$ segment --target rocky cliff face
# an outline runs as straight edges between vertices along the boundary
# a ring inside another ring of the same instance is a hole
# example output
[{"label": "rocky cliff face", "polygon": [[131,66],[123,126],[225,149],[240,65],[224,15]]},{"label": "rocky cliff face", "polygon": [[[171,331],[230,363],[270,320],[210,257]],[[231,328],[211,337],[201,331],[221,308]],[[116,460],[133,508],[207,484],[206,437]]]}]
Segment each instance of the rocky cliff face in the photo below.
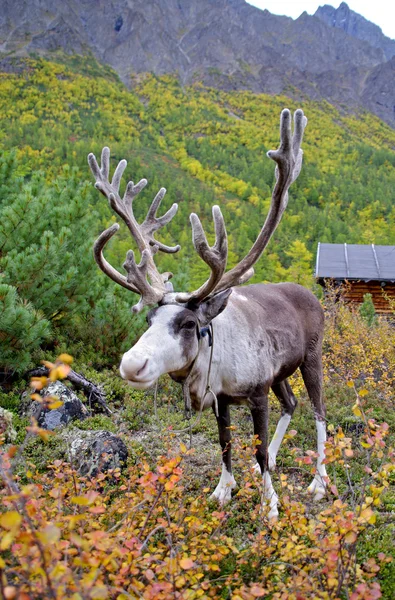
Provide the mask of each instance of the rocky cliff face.
[{"label": "rocky cliff face", "polygon": [[395,54],[395,41],[385,36],[380,28],[349,8],[343,1],[337,9],[329,5],[320,6],[314,15],[329,26],[339,28],[352,37],[365,41],[375,48],[378,48],[382,50],[387,61],[389,61]]},{"label": "rocky cliff face", "polygon": [[391,60],[378,66],[370,72],[366,80],[361,97],[362,103],[365,108],[393,126],[395,128],[395,55]]},{"label": "rocky cliff face", "polygon": [[248,89],[276,94],[283,92],[295,96],[307,95],[315,99],[325,98],[331,102],[351,108],[366,107],[395,127],[395,97],[393,87],[386,82],[386,74],[392,71],[391,64],[386,65],[387,51],[382,46],[351,36],[341,28],[328,24],[325,16],[329,7],[323,7],[319,17],[304,14],[297,20],[270,14],[249,5],[243,0],[2,0],[3,9],[0,16],[0,52],[15,56],[35,51],[46,56],[57,50],[80,53],[92,52],[99,60],[112,66],[129,86],[134,74],[150,71],[159,74],[177,72],[183,84],[199,79],[209,85],[231,89]]}]

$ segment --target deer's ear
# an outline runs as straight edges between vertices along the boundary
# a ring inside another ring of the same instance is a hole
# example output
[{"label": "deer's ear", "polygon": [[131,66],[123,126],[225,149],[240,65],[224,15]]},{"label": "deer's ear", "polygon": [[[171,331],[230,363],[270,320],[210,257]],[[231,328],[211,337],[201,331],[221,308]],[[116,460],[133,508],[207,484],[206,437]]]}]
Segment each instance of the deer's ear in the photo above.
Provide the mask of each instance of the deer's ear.
[{"label": "deer's ear", "polygon": [[206,326],[217,316],[226,308],[232,289],[231,288],[216,294],[210,298],[204,301],[200,304],[196,310],[196,314],[202,326]]}]

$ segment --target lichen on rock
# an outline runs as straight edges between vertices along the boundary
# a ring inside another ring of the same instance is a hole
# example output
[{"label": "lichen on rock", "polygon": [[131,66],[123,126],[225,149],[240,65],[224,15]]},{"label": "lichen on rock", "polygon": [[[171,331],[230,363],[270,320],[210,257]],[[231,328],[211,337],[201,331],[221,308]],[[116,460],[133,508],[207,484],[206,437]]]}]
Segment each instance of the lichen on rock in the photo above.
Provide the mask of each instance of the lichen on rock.
[{"label": "lichen on rock", "polygon": [[93,430],[85,431],[75,428],[64,432],[63,437],[66,439],[68,448],[68,459],[71,464],[76,467],[82,475],[94,477],[100,472],[106,472],[111,469],[122,468],[126,463],[128,456],[128,451],[124,442],[118,437],[107,431],[101,430],[95,431]]},{"label": "lichen on rock", "polygon": [[4,436],[4,443],[12,443],[16,440],[17,434],[16,430],[14,429],[12,420],[14,415],[9,411],[1,407],[0,408],[0,436]]},{"label": "lichen on rock", "polygon": [[72,390],[59,380],[51,383],[41,391],[41,397],[52,397],[61,401],[62,405],[55,409],[51,409],[43,405],[39,402],[30,400],[30,396],[27,392],[22,399],[22,410],[24,414],[36,418],[39,426],[50,431],[66,427],[71,422],[77,420],[83,420],[89,416],[89,411],[83,403]]}]

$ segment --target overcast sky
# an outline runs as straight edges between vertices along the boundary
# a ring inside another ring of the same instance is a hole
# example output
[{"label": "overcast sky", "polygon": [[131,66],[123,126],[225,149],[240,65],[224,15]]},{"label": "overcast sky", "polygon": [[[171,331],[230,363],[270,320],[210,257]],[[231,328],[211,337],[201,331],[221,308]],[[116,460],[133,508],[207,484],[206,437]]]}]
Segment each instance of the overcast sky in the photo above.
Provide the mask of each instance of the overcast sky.
[{"label": "overcast sky", "polygon": [[[395,39],[395,0],[349,0],[347,3],[350,9],[360,14],[380,27],[385,35]],[[262,9],[267,9],[272,13],[286,15],[295,18],[299,17],[302,12],[306,11],[310,14],[314,14],[319,5],[329,4],[337,8],[340,4],[342,0],[326,0],[319,2],[312,0],[246,0],[251,4],[257,6]]]}]

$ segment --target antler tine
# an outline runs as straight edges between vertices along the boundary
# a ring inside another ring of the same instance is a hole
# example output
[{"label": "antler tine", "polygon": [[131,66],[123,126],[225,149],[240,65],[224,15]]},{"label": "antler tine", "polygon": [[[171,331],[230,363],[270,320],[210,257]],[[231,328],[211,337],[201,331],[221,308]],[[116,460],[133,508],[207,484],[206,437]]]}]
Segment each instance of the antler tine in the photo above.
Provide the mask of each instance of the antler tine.
[{"label": "antler tine", "polygon": [[123,173],[127,165],[127,161],[123,159],[119,163],[115,171],[111,184],[109,180],[110,151],[108,147],[104,147],[101,156],[101,170],[99,167],[95,156],[91,152],[88,156],[88,162],[92,172],[96,180],[95,186],[109,201],[110,205],[113,209],[122,219],[128,227],[141,253],[147,246],[147,245],[141,233],[137,222],[134,217],[132,205],[134,199],[137,195],[147,184],[147,180],[143,179],[136,185],[132,182],[128,182],[123,200],[121,198],[119,194],[119,187]]},{"label": "antler tine", "polygon": [[303,138],[304,130],[307,124],[307,119],[304,115],[302,109],[297,109],[294,115],[294,125],[293,148],[293,152],[295,159],[295,163],[293,171],[292,182],[295,181],[301,171],[303,158],[303,150],[301,149],[301,145]]},{"label": "antler tine", "polygon": [[281,114],[280,125],[280,145],[277,151],[270,151],[266,154],[277,163],[276,170],[276,183],[273,191],[270,209],[260,234],[247,255],[236,266],[223,276],[215,290],[217,292],[245,282],[254,274],[253,266],[262,254],[279,223],[288,202],[288,190],[293,181],[297,178],[301,170],[303,153],[302,149],[300,148],[307,119],[300,108],[294,113],[294,131],[292,135],[291,116],[289,109],[284,109]]},{"label": "antler tine", "polygon": [[95,157],[91,152],[88,157],[89,165],[96,181],[95,187],[106,196],[113,210],[123,219],[136,243],[141,254],[140,265],[136,264],[133,253],[128,255],[124,267],[129,275],[125,278],[105,260],[102,252],[106,243],[115,233],[120,226],[112,226],[99,237],[94,246],[94,256],[100,268],[115,282],[130,290],[141,294],[142,298],[138,304],[133,308],[134,312],[139,312],[145,305],[158,303],[171,287],[167,282],[172,277],[171,273],[159,273],[153,259],[154,254],[159,250],[166,252],[177,252],[181,246],[170,247],[154,239],[153,233],[168,223],[174,217],[178,207],[176,203],[161,217],[156,217],[157,210],[166,191],[163,187],[155,197],[148,211],[145,221],[140,226],[136,221],[133,211],[133,200],[147,184],[147,180],[143,179],[136,184],[131,181],[127,184],[123,200],[118,193],[122,176],[127,165],[126,160],[120,160],[110,184],[109,180],[110,160],[110,149],[106,146],[102,151],[100,168]]},{"label": "antler tine", "polygon": [[185,293],[177,294],[176,301],[184,303],[193,300],[198,303],[208,296],[214,290],[224,274],[226,268],[228,247],[226,230],[224,220],[219,206],[213,206],[212,210],[215,229],[216,241],[212,247],[209,246],[207,239],[199,218],[194,212],[190,216],[192,227],[193,244],[196,250],[199,255],[210,268],[211,272],[209,279],[197,290],[191,293]]},{"label": "antler tine", "polygon": [[132,311],[136,313],[140,312],[145,306],[158,303],[163,298],[163,293],[159,292],[152,287],[147,280],[150,255],[150,251],[146,249],[142,252],[140,264],[136,264],[134,252],[131,250],[128,251],[125,262],[123,266],[127,272],[127,281],[133,281],[138,289],[141,297],[138,303],[132,307]]},{"label": "antler tine", "polygon": [[167,253],[174,253],[180,250],[180,245],[170,247],[154,239],[153,235],[156,231],[169,223],[178,211],[178,204],[174,203],[170,209],[161,217],[156,217],[157,211],[166,192],[166,188],[161,188],[155,197],[148,211],[145,219],[141,226],[145,238],[149,240],[150,245],[154,246],[158,246],[158,249]]},{"label": "antler tine", "polygon": [[139,291],[132,283],[128,282],[127,278],[121,274],[107,262],[103,255],[103,248],[111,238],[119,229],[119,225],[115,223],[101,234],[94,244],[94,248],[93,250],[95,259],[100,269],[116,283],[135,293],[139,293]]}]

